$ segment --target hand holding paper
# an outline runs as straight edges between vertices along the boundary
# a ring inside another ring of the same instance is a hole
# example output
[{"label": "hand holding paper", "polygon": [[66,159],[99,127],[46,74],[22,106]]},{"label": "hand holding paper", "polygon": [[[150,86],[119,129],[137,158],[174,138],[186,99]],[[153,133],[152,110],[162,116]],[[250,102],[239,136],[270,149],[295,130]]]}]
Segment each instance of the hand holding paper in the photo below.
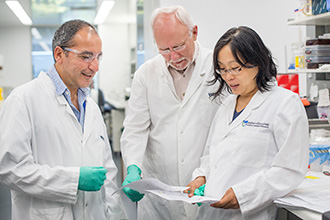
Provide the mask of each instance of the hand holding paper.
[{"label": "hand holding paper", "polygon": [[156,179],[152,178],[145,178],[128,184],[120,188],[114,192],[114,193],[120,190],[125,187],[128,187],[142,194],[147,193],[151,193],[158,196],[168,200],[182,201],[190,203],[208,203],[217,202],[218,200],[219,199],[208,197],[198,196],[188,197],[188,194],[182,192],[187,189],[189,188],[187,187],[175,186],[170,186]]}]

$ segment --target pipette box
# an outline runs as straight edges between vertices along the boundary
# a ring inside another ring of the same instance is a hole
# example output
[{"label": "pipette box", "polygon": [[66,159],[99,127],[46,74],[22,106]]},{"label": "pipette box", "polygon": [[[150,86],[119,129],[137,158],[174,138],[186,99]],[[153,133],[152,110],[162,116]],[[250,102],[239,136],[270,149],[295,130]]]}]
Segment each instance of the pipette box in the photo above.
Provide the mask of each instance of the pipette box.
[{"label": "pipette box", "polygon": [[330,63],[330,56],[321,56],[315,55],[317,56],[306,56],[306,62],[309,63]]},{"label": "pipette box", "polygon": [[312,3],[312,14],[314,15],[324,13],[328,11],[327,8],[327,0],[313,0]]},{"label": "pipette box", "polygon": [[306,57],[307,69],[316,69],[320,67],[324,64],[330,64],[330,56],[308,56],[310,57]]},{"label": "pipette box", "polygon": [[317,39],[312,39],[306,40],[306,46],[317,45],[330,45],[330,39],[324,38],[315,38]]},{"label": "pipette box", "polygon": [[307,69],[316,69],[320,67],[324,64],[330,64],[330,39],[316,39],[306,40],[306,47],[305,49],[306,59],[305,58]]},{"label": "pipette box", "polygon": [[305,51],[306,56],[330,56],[330,45],[309,45],[311,46],[306,46]]}]

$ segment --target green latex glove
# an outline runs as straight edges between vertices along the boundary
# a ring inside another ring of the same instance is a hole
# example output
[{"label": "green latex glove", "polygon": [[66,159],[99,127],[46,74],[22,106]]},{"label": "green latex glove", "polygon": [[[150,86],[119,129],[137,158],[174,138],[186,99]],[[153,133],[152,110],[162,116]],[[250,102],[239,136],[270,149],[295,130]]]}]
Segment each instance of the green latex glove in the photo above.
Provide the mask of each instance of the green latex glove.
[{"label": "green latex glove", "polygon": [[[123,183],[122,182],[122,186],[124,186],[130,183],[141,179],[140,173],[141,175],[141,170],[138,166],[134,165],[131,165],[127,167],[127,175]],[[137,202],[139,201],[143,198],[144,194],[140,194],[140,193],[127,187],[125,188],[123,188],[123,192],[130,198],[132,202]]]},{"label": "green latex glove", "polygon": [[[195,189],[194,194],[195,195],[200,196],[204,196],[204,194],[205,184],[199,187],[200,188]],[[197,203],[198,206],[201,206],[203,204],[201,203]]]},{"label": "green latex glove", "polygon": [[200,196],[204,196],[204,194],[205,184],[199,187],[200,188],[195,189],[194,194],[195,195]]},{"label": "green latex glove", "polygon": [[106,180],[106,175],[107,171],[106,169],[102,167],[97,167],[85,166],[80,168],[80,173],[79,180],[78,189],[84,191],[99,191],[104,183],[105,178]]}]

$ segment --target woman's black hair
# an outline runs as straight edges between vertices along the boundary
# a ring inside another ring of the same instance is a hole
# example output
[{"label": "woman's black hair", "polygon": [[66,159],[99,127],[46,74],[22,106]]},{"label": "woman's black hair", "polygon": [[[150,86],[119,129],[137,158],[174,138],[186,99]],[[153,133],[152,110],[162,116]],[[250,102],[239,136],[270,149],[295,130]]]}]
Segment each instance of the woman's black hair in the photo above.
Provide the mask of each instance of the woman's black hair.
[{"label": "woman's black hair", "polygon": [[230,88],[223,79],[220,74],[216,74],[216,69],[219,69],[218,58],[219,51],[225,46],[229,45],[232,53],[238,63],[242,66],[247,68],[252,67],[258,67],[258,72],[256,76],[257,87],[261,92],[268,91],[270,88],[269,82],[277,75],[277,68],[270,51],[265,45],[259,35],[252,29],[245,26],[241,26],[237,28],[236,27],[230,29],[223,35],[219,39],[215,46],[213,54],[214,79],[210,81],[210,85],[212,85],[219,81],[219,87],[217,91],[212,95],[214,99],[220,95],[224,89],[231,93],[231,89]]}]

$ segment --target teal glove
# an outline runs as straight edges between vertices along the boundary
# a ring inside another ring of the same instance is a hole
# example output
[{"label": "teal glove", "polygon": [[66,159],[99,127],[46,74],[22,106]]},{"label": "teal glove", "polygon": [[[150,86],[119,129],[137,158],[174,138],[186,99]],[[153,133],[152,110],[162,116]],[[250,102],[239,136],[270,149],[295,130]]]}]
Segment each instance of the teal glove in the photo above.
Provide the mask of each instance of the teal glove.
[{"label": "teal glove", "polygon": [[[204,194],[205,184],[199,187],[200,188],[195,189],[194,194],[195,195],[200,196],[204,196]],[[203,204],[201,203],[197,203],[198,206],[201,206]]]},{"label": "teal glove", "polygon": [[97,167],[85,166],[80,168],[80,173],[79,180],[78,189],[84,191],[96,191],[100,190],[102,185],[104,184],[104,180],[106,179],[106,175],[107,171],[106,169],[102,167]]},{"label": "teal glove", "polygon": [[[122,182],[122,186],[124,186],[130,183],[141,179],[140,174],[141,174],[141,170],[138,166],[134,165],[131,165],[127,167],[127,175],[123,183]],[[140,194],[140,193],[127,187],[125,188],[123,188],[123,192],[130,198],[132,202],[137,202],[141,200],[143,198],[144,194]]]},{"label": "teal glove", "polygon": [[199,187],[200,188],[195,189],[194,194],[195,195],[200,196],[204,196],[204,194],[205,184]]}]

